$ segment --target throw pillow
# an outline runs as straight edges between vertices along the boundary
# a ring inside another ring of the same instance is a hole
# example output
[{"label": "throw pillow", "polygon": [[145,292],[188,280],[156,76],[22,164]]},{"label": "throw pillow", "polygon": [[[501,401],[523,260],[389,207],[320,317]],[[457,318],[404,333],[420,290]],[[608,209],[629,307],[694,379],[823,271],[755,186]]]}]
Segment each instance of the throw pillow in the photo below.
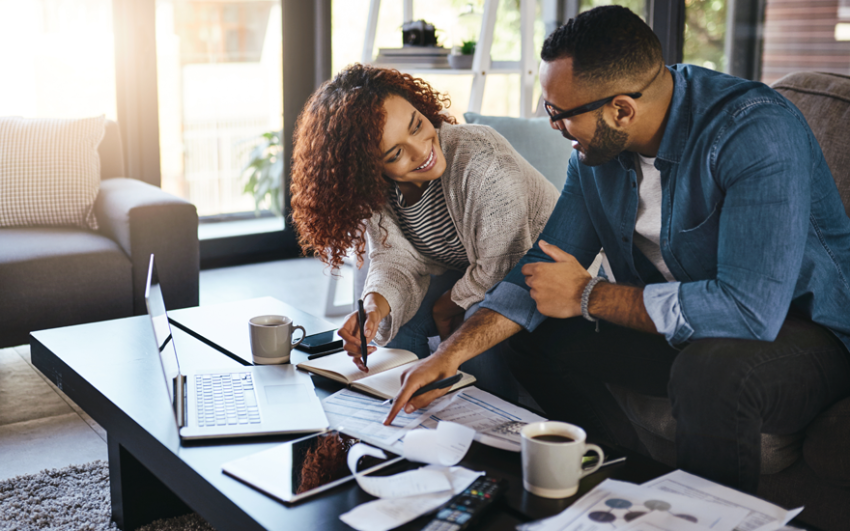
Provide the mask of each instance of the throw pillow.
[{"label": "throw pillow", "polygon": [[104,135],[105,116],[83,119],[28,119],[17,117],[0,117],[0,226],[77,226],[94,230],[98,228],[93,209],[100,182],[100,160],[97,148]]},{"label": "throw pillow", "polygon": [[512,146],[533,166],[561,191],[565,182],[568,164],[572,151],[571,143],[562,137],[560,133],[550,127],[548,117],[527,118],[529,119],[494,116],[486,116],[471,112],[467,112],[463,114],[467,123],[487,125],[492,127],[509,141]]}]

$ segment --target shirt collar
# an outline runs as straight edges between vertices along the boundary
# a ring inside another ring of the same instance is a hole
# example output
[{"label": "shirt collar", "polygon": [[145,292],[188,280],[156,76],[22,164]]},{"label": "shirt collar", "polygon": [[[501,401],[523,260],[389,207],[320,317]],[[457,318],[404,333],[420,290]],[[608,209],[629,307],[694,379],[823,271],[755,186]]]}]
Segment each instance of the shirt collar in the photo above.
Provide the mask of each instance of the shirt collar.
[{"label": "shirt collar", "polygon": [[668,67],[674,84],[669,114],[664,134],[658,151],[657,158],[673,163],[677,163],[681,160],[689,135],[691,112],[691,102],[686,79],[675,67]]},{"label": "shirt collar", "polygon": [[[672,76],[673,84],[673,93],[670,105],[670,110],[665,130],[656,158],[662,160],[673,163],[677,163],[681,160],[688,137],[690,126],[690,98],[687,88],[687,81],[677,69],[672,67],[667,67]],[[632,152],[623,151],[617,158],[622,167],[626,170],[634,169],[635,158]]]}]

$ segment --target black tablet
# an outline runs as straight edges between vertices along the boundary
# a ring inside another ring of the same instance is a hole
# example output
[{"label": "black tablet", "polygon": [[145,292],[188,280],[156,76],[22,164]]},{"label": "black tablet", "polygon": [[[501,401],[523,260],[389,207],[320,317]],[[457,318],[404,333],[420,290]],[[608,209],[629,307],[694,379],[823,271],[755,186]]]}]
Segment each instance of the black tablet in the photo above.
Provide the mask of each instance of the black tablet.
[{"label": "black tablet", "polygon": [[[223,467],[224,472],[273,497],[285,502],[295,502],[354,479],[347,465],[348,451],[361,440],[334,430],[290,441],[268,450],[226,463]],[[402,457],[385,450],[386,459],[369,456],[360,457],[357,467],[357,472],[370,473],[400,461]]]}]

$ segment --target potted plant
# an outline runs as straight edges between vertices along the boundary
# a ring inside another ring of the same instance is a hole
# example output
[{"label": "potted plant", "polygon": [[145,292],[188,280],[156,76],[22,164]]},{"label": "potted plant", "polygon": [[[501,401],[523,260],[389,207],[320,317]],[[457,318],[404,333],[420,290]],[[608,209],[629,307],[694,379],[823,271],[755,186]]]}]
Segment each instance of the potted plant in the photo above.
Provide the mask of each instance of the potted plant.
[{"label": "potted plant", "polygon": [[470,69],[472,66],[476,45],[476,41],[472,40],[464,40],[461,46],[453,47],[452,52],[448,57],[449,62],[451,67],[455,69]]},{"label": "potted plant", "polygon": [[252,150],[247,163],[242,172],[243,178],[247,180],[242,193],[252,194],[255,205],[255,215],[259,216],[262,210],[269,210],[278,216],[282,216],[282,197],[283,173],[282,142],[281,144],[282,131],[272,131],[263,134],[261,142]]}]

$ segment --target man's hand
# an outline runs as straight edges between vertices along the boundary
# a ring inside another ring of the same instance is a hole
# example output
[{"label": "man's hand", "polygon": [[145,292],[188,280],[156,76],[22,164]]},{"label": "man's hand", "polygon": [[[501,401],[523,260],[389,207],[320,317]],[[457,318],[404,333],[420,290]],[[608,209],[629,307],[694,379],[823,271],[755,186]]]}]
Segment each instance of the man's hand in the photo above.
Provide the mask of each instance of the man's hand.
[{"label": "man's hand", "polygon": [[402,408],[409,413],[430,403],[437,398],[447,393],[448,389],[435,390],[411,399],[412,395],[420,388],[430,383],[455,375],[460,365],[516,333],[520,330],[520,326],[502,315],[483,307],[477,311],[447,340],[443,342],[435,353],[405,371],[401,378],[402,387],[394,399],[393,406],[384,423],[389,425]]},{"label": "man's hand", "polygon": [[531,288],[530,295],[536,302],[538,311],[545,316],[557,318],[568,318],[581,315],[581,295],[591,277],[585,268],[571,255],[557,247],[540,240],[539,245],[541,250],[554,260],[554,263],[539,262],[527,264],[522,268],[522,272],[526,279],[526,284]]},{"label": "man's hand", "polygon": [[465,310],[453,302],[451,296],[451,289],[440,297],[435,303],[432,309],[432,315],[437,327],[441,341],[445,341],[462,323]]},{"label": "man's hand", "polygon": [[393,400],[393,405],[384,423],[389,426],[403,407],[406,413],[410,413],[429,404],[434,400],[447,393],[451,388],[438,389],[428,392],[411,399],[412,395],[420,388],[433,382],[455,375],[458,370],[458,366],[452,363],[448,358],[432,355],[427,358],[423,359],[407,368],[402,375],[402,386],[399,392]]}]

